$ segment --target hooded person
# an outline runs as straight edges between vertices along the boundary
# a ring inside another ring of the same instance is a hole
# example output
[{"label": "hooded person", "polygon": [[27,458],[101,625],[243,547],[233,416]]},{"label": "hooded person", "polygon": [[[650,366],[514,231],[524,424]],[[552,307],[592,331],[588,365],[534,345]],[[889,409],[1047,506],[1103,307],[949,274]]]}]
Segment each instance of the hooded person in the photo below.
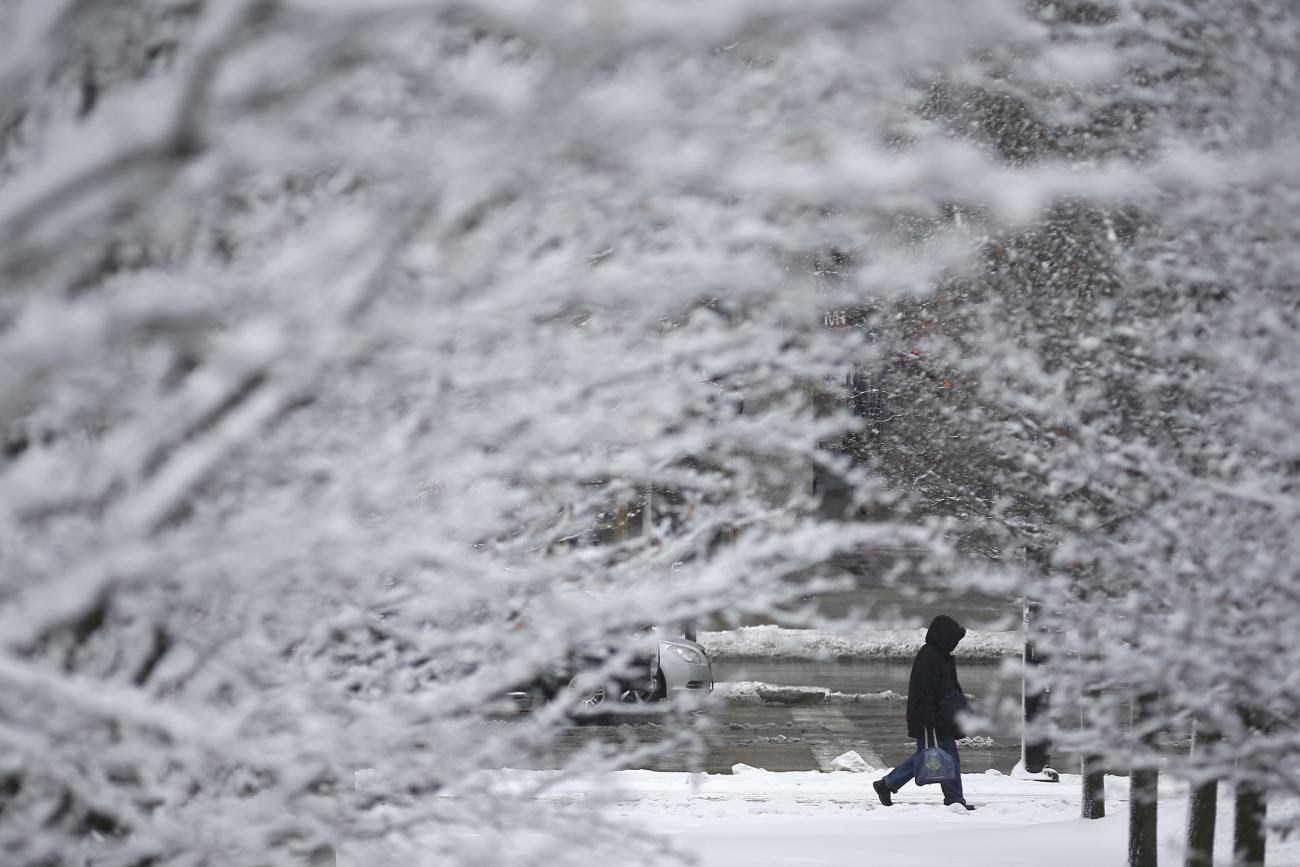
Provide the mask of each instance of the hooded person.
[{"label": "hooded person", "polygon": [[965,695],[958,679],[953,651],[966,634],[966,629],[948,615],[938,615],[930,624],[924,644],[916,655],[910,674],[906,710],[907,735],[917,740],[917,752],[872,784],[882,804],[892,807],[892,795],[914,778],[921,751],[928,745],[935,745],[951,755],[958,771],[955,781],[941,783],[945,805],[960,804],[970,811],[975,808],[966,804],[961,783],[957,739],[963,736],[959,716],[967,710]]}]

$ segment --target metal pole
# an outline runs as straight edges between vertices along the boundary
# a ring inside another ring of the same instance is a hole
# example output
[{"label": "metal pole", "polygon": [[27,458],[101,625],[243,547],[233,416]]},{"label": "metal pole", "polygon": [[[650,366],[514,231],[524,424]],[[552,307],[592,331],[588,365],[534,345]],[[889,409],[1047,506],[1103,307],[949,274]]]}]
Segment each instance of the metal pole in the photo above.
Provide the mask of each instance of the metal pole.
[{"label": "metal pole", "polygon": [[1027,732],[1032,728],[1033,722],[1048,709],[1050,693],[1047,687],[1030,691],[1030,668],[1037,667],[1041,661],[1031,637],[1037,606],[1031,602],[1026,602],[1024,609],[1025,643],[1024,650],[1024,673],[1022,684],[1023,725],[1022,730],[1022,760],[1025,771],[1031,774],[1042,774],[1050,761],[1048,740],[1040,737],[1030,740]]}]

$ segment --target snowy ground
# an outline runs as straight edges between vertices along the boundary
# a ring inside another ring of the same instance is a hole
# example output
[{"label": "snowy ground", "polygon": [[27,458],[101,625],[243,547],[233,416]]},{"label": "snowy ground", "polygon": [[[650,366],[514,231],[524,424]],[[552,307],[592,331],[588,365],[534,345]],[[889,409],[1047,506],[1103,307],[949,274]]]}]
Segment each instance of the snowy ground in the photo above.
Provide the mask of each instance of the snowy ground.
[{"label": "snowy ground", "polygon": [[[944,807],[937,787],[906,786],[889,809],[878,804],[869,784],[878,774],[769,773],[758,769],[731,775],[698,775],[631,770],[612,775],[612,783],[622,792],[604,809],[613,815],[665,832],[678,847],[699,857],[702,867],[788,867],[863,863],[907,865],[911,867],[1043,867],[1122,867],[1127,845],[1127,778],[1107,778],[1109,818],[1093,821],[1079,819],[1079,777],[1065,774],[1060,784],[1026,782],[995,774],[966,775],[962,780],[968,799],[979,807],[970,815]],[[1161,792],[1160,833],[1165,842],[1161,863],[1181,864],[1186,790],[1169,784]],[[1274,841],[1270,841],[1269,862],[1274,867],[1300,866],[1300,841]],[[1224,794],[1219,824],[1221,856],[1227,864],[1231,823],[1231,799]],[[556,796],[587,794],[589,784],[572,783],[561,786]]]},{"label": "snowy ground", "polygon": [[[714,658],[766,658],[808,660],[910,660],[924,643],[926,630],[863,626],[850,631],[837,631],[822,629],[794,629],[771,625],[742,627],[734,630],[699,633],[699,641]],[[1022,631],[988,632],[969,630],[955,654],[959,660],[992,660],[1021,655],[1024,640]]]},{"label": "snowy ground", "polygon": [[[696,776],[639,771],[619,773],[616,783],[628,794],[605,809],[668,834],[681,849],[697,854],[703,867],[743,864],[747,867],[810,867],[862,863],[906,865],[910,867],[1043,867],[1121,867],[1125,862],[1127,839],[1127,779],[1107,778],[1109,818],[1090,822],[1079,818],[1079,777],[1066,775],[1059,784],[1024,782],[993,774],[964,775],[963,783],[969,801],[980,807],[970,815],[942,806],[939,788],[906,786],[889,809],[878,804],[868,784],[879,774],[772,773],[750,770],[734,775]],[[1161,792],[1160,833],[1165,842],[1161,863],[1181,864],[1186,791],[1171,784]],[[1270,841],[1269,864],[1278,867],[1300,866],[1300,841]],[[1224,797],[1219,823],[1219,854],[1227,864],[1231,821],[1230,798]]]},{"label": "snowy ground", "polygon": [[[1093,823],[1078,820],[1077,785],[1018,782],[1002,776],[968,775],[964,778],[968,799],[980,808],[969,816],[944,807],[937,787],[905,787],[890,809],[878,804],[869,784],[878,774],[771,773],[752,769],[732,776],[622,772],[616,781],[629,795],[606,808],[612,814],[666,832],[678,847],[699,856],[702,867],[814,865],[897,864],[912,867],[1012,867],[1019,864],[1041,866],[1048,850],[1054,867],[1122,865],[1125,846],[1122,818]],[[1117,780],[1113,785],[1116,796],[1127,787]]]},{"label": "snowy ground", "polygon": [[[842,867],[853,863],[919,867],[1124,867],[1127,842],[1127,778],[1107,777],[1108,818],[1092,821],[1079,819],[1079,777],[1065,774],[1059,784],[1019,781],[993,772],[962,777],[967,799],[979,808],[970,814],[942,805],[938,787],[906,786],[889,809],[879,805],[869,785],[881,773],[770,772],[742,767],[733,775],[622,771],[587,780],[561,782],[541,797],[589,801],[609,818],[635,824],[665,836],[677,850],[693,855],[701,867]],[[1180,785],[1162,785],[1159,819],[1162,864],[1181,864],[1186,792]],[[1221,792],[1216,863],[1230,864],[1231,792]],[[1300,867],[1300,840],[1284,841],[1269,840],[1269,867]],[[553,772],[500,771],[504,786],[530,788]],[[373,857],[360,859],[341,857],[340,864],[380,864]],[[1300,803],[1272,805],[1279,813],[1300,811]],[[391,852],[392,863],[417,863]],[[510,844],[503,840],[497,854],[504,855]]]},{"label": "snowy ground", "polygon": [[[738,764],[730,775],[632,769],[544,786],[557,772],[508,770],[490,772],[496,784],[519,793],[544,787],[542,798],[585,803],[610,820],[637,826],[662,836],[698,867],[842,867],[851,863],[919,867],[1122,867],[1126,864],[1128,779],[1106,778],[1108,818],[1094,821],[1079,819],[1080,777],[1064,773],[1059,784],[1023,781],[992,771],[962,776],[967,799],[978,807],[974,814],[943,806],[939,787],[906,786],[889,809],[879,804],[869,784],[885,772],[873,762],[864,772],[771,772]],[[738,659],[873,661],[909,660],[924,641],[924,629],[861,628],[851,632],[761,626],[701,634],[700,641],[715,657]],[[799,712],[835,705],[896,705],[903,697],[894,691],[846,692],[815,686],[743,681],[717,684],[727,706],[787,706]],[[1159,817],[1162,864],[1182,864],[1187,795],[1184,785],[1163,781]],[[991,661],[1021,653],[1021,632],[971,632],[958,650],[958,658]],[[420,846],[415,848],[340,852],[340,865],[422,864]],[[1216,864],[1231,864],[1232,792],[1225,786],[1220,792]],[[1300,867],[1300,839],[1275,839],[1269,841],[1269,867]],[[480,839],[500,863],[508,863],[517,838]],[[1300,801],[1270,804],[1270,817],[1300,813]]]}]

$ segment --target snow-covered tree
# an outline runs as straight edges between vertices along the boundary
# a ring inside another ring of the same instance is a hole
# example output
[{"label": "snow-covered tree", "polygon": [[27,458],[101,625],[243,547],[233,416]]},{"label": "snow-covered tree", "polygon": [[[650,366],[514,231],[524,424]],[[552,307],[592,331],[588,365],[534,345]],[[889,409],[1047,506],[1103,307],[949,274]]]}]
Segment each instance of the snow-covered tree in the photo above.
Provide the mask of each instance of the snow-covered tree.
[{"label": "snow-covered tree", "polygon": [[[929,106],[958,136],[984,142],[1010,163],[1125,161],[1137,172],[1124,195],[1062,197],[1038,224],[1009,230],[995,219],[973,223],[972,235],[986,245],[984,271],[947,284],[953,328],[924,346],[957,371],[950,425],[973,441],[949,450],[943,481],[965,498],[969,519],[1011,559],[1017,547],[1045,552],[1052,567],[1015,582],[991,581],[1042,602],[1046,681],[1085,699],[1060,705],[1052,738],[1117,768],[1166,769],[1196,784],[1230,779],[1249,808],[1253,790],[1295,793],[1300,782],[1296,729],[1300,685],[1291,645],[1300,617],[1294,518],[1300,502],[1295,444],[1300,257],[1299,184],[1293,154],[1300,131],[1292,106],[1300,92],[1300,11],[1291,3],[1040,3],[1034,7],[1062,47],[1118,61],[1090,87],[1025,87],[1017,72],[964,89],[939,79]],[[1203,736],[1190,752],[1170,748],[1194,730]]]},{"label": "snow-covered tree", "polygon": [[[1003,45],[1036,58],[1035,75],[1074,75],[1041,43],[1051,32],[1008,2],[535,2],[531,0],[0,0],[0,642],[0,850],[9,864],[208,864],[292,862],[348,841],[417,839],[424,864],[548,864],[617,851],[620,863],[661,862],[663,843],[480,771],[527,761],[567,724],[570,700],[509,724],[495,722],[505,691],[637,624],[770,611],[791,597],[786,580],[860,544],[924,544],[925,525],[820,519],[811,468],[848,483],[861,505],[884,492],[865,466],[819,447],[857,425],[849,413],[813,414],[808,388],[874,357],[882,345],[825,329],[825,313],[925,292],[969,249],[965,231],[940,220],[957,201],[1018,221],[1063,192],[1115,188],[1112,175],[1003,164],[912,111],[918,82],[940,62],[953,80],[986,80]],[[854,250],[852,275],[826,282],[808,264],[829,248]],[[636,761],[632,746],[572,761],[569,772]]]}]

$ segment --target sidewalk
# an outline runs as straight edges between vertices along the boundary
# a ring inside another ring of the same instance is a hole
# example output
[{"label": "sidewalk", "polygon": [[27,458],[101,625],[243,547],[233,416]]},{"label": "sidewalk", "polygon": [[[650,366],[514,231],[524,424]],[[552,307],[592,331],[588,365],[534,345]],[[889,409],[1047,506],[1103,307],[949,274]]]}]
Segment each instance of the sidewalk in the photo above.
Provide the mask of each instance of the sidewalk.
[{"label": "sidewalk", "polygon": [[[964,774],[963,785],[969,802],[979,807],[974,813],[960,814],[942,805],[938,787],[905,786],[889,809],[879,804],[869,785],[880,773],[769,772],[743,768],[735,775],[697,775],[629,770],[609,776],[621,793],[603,809],[608,817],[627,820],[666,835],[675,847],[698,857],[701,867],[840,867],[847,864],[904,864],[913,867],[1124,867],[1127,847],[1127,778],[1110,776],[1106,781],[1108,818],[1094,821],[1079,819],[1080,778],[1064,774],[1059,784],[1024,782],[993,774]],[[1162,786],[1160,812],[1161,864],[1181,865],[1186,798],[1180,786]],[[1300,841],[1270,841],[1269,867],[1300,866]],[[1230,791],[1220,797],[1218,853],[1228,864],[1232,820]],[[601,797],[589,784],[563,784],[553,796]]]},{"label": "sidewalk", "polygon": [[[1079,818],[1080,777],[1065,774],[1057,784],[1020,781],[995,773],[963,775],[963,787],[975,813],[942,805],[938,787],[905,786],[888,809],[878,803],[870,783],[883,772],[770,772],[738,765],[733,774],[698,774],[641,770],[613,772],[560,782],[556,771],[499,770],[483,772],[473,783],[523,801],[512,809],[527,811],[526,802],[553,808],[550,834],[484,816],[468,830],[451,794],[421,822],[408,823],[410,816],[393,813],[393,827],[408,826],[409,837],[378,843],[344,845],[339,852],[339,867],[410,867],[450,863],[438,846],[450,847],[456,864],[585,864],[563,857],[579,851],[568,843],[575,835],[592,835],[606,850],[586,863],[621,867],[625,864],[692,864],[704,867],[841,867],[848,865],[905,865],[909,867],[1126,867],[1128,787],[1125,777],[1106,777],[1107,818],[1091,821]],[[1183,864],[1186,787],[1162,782],[1159,809],[1160,865],[1171,867]],[[1215,864],[1231,864],[1232,792],[1226,786],[1220,792]],[[1270,838],[1267,859],[1268,867],[1300,867],[1300,839],[1284,840]],[[625,837],[639,829],[659,839],[650,857],[635,857],[623,849]],[[1300,800],[1270,804],[1270,817],[1300,813]],[[432,820],[439,811],[461,820],[458,828],[447,828]]]}]

